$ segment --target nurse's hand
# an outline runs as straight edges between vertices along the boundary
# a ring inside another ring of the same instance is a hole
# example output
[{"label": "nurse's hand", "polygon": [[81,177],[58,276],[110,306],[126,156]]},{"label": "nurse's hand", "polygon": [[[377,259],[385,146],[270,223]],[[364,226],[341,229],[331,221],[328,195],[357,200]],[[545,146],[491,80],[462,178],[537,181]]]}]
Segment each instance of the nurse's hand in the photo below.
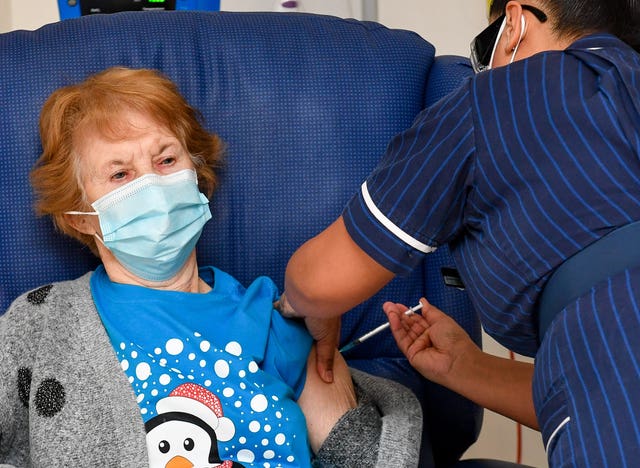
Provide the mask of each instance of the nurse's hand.
[{"label": "nurse's hand", "polygon": [[326,319],[320,318],[306,317],[305,323],[310,333],[316,341],[316,366],[319,376],[327,383],[333,382],[334,378],[333,374],[334,362],[334,357],[339,341],[341,318],[337,317]]},{"label": "nurse's hand", "polygon": [[278,301],[274,302],[274,308],[280,312],[280,314],[287,318],[291,318],[304,319],[306,327],[316,342],[316,369],[321,379],[327,383],[332,383],[334,378],[333,374],[334,360],[335,353],[339,342],[341,317],[327,318],[303,317],[296,313],[287,300],[285,292],[283,293]]},{"label": "nurse's hand", "polygon": [[400,349],[414,368],[429,380],[447,387],[481,406],[503,415],[534,429],[538,429],[532,394],[533,364],[491,355],[482,351],[453,319],[423,299],[422,313],[405,315],[407,307],[401,304],[385,303],[383,308],[388,317],[393,335]]},{"label": "nurse's hand", "polygon": [[432,381],[450,388],[457,379],[465,377],[459,373],[470,360],[471,356],[482,352],[471,339],[467,333],[450,317],[429,303],[423,298],[423,306],[421,314],[404,314],[408,308],[404,305],[388,302],[383,305],[383,309],[389,320],[394,338],[399,348],[407,358],[412,366],[425,377]]}]

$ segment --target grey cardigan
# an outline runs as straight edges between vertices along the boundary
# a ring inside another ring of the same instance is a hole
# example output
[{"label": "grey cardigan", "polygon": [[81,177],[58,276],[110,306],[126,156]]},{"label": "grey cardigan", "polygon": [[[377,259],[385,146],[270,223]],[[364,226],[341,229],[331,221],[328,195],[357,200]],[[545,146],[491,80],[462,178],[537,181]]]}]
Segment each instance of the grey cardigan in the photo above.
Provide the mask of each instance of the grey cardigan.
[{"label": "grey cardigan", "polygon": [[[87,466],[118,467],[148,467],[145,430],[134,393],[120,365],[94,305],[90,291],[89,273],[77,279],[45,286],[20,296],[0,319],[0,467],[64,467]],[[410,391],[396,383],[353,370],[354,381],[374,412],[358,408],[341,419],[318,455],[317,466],[417,466],[421,439],[422,417],[419,403]],[[366,444],[362,435],[369,433]],[[373,421],[366,414],[376,416]]]}]

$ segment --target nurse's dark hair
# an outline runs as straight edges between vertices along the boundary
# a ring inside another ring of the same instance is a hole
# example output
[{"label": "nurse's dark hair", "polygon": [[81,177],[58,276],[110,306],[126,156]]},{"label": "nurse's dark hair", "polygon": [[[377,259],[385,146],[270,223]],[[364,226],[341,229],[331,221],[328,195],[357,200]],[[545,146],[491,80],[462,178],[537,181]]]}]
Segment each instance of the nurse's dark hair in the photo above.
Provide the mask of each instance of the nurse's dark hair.
[{"label": "nurse's dark hair", "polygon": [[[566,37],[573,37],[577,38],[585,34],[600,32],[610,33],[618,37],[636,50],[640,52],[640,0],[540,0],[536,5],[548,15],[553,26],[559,35]],[[489,14],[492,19],[503,13],[509,0],[494,0],[491,5]],[[529,2],[521,2],[525,5]]]}]

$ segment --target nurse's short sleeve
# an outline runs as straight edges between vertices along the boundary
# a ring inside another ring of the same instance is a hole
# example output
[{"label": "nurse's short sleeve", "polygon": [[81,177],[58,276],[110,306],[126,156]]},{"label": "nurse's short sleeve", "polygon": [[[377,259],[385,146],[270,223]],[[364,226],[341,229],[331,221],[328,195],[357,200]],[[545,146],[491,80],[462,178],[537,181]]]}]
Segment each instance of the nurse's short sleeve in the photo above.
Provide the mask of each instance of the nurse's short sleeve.
[{"label": "nurse's short sleeve", "polygon": [[474,150],[473,121],[468,85],[465,85],[418,115],[412,127],[392,139],[380,163],[361,186],[361,190],[349,201],[343,212],[346,227],[351,237],[363,250],[384,267],[399,275],[407,275],[421,262],[425,255],[453,238],[461,230],[467,197],[471,190]]}]

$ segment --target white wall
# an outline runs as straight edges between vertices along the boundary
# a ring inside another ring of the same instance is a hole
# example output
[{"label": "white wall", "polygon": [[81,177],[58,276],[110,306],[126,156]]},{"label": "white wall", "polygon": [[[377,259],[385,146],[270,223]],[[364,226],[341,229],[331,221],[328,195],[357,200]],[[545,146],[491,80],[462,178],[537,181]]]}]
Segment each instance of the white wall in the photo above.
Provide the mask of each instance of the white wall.
[{"label": "white wall", "polygon": [[[361,0],[299,0],[299,11],[317,13],[343,17],[351,17],[360,19],[361,7]],[[257,11],[272,10],[277,6],[278,2],[273,0],[221,0],[221,10],[232,11]]]},{"label": "white wall", "polygon": [[7,31],[11,29],[11,3],[7,0],[0,0],[0,32]]},{"label": "white wall", "polygon": [[3,32],[16,29],[25,29],[30,30],[35,29],[45,24],[59,20],[58,4],[56,0],[0,0],[0,32]]},{"label": "white wall", "polygon": [[[475,35],[486,26],[486,0],[377,0],[378,21],[389,27],[415,31],[435,45],[438,54],[468,55],[470,42]],[[60,20],[56,0],[0,0],[0,33],[17,29],[35,29],[45,24]],[[487,411],[479,442],[470,449],[466,457],[498,458],[515,462],[516,452],[516,423]],[[302,0],[303,10],[339,16],[360,18],[361,0]],[[524,428],[523,436],[522,463],[542,468],[547,465],[539,433]],[[274,4],[273,0],[221,0],[222,10],[245,11],[271,10]],[[485,335],[485,349],[493,354],[508,357],[509,353]]]},{"label": "white wall", "polygon": [[486,5],[486,0],[378,0],[378,13],[380,22],[389,27],[412,30],[418,33],[433,44],[436,48],[438,55],[451,54],[469,56],[469,45],[474,36],[487,26]]}]

